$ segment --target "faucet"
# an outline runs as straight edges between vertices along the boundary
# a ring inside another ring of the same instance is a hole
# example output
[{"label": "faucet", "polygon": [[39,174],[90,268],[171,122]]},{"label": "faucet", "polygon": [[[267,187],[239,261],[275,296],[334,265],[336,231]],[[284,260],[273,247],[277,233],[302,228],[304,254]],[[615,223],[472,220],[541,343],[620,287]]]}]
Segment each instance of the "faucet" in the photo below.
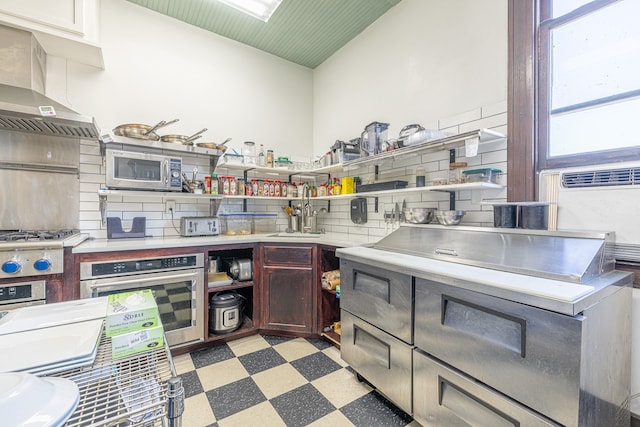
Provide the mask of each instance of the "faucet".
[{"label": "faucet", "polygon": [[[312,207],[310,201],[310,194],[308,184],[304,182],[303,187],[302,201],[301,218],[301,232],[304,233],[312,231],[311,222],[307,226],[308,218],[312,216]],[[305,204],[305,194],[307,198],[307,202]]]}]

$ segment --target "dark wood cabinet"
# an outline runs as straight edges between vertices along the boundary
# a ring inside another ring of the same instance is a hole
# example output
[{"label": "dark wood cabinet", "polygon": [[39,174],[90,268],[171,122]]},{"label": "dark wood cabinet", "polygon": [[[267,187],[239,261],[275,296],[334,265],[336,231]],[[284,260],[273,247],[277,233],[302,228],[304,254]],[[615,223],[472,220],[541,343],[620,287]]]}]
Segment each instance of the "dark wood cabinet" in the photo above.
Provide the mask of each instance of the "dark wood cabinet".
[{"label": "dark wood cabinet", "polygon": [[318,313],[319,282],[316,269],[316,256],[317,250],[315,245],[277,245],[263,244],[261,248],[262,272],[262,298],[263,318],[262,328],[266,330],[299,333],[317,333]]}]

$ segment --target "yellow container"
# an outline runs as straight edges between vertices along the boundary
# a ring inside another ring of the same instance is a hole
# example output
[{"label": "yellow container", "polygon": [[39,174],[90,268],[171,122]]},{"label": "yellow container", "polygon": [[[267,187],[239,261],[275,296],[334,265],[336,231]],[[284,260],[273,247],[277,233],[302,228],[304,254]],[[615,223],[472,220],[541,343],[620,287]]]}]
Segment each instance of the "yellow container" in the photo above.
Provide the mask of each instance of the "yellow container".
[{"label": "yellow container", "polygon": [[342,188],[341,190],[342,194],[353,194],[354,192],[354,178],[352,177],[343,177],[342,180]]}]

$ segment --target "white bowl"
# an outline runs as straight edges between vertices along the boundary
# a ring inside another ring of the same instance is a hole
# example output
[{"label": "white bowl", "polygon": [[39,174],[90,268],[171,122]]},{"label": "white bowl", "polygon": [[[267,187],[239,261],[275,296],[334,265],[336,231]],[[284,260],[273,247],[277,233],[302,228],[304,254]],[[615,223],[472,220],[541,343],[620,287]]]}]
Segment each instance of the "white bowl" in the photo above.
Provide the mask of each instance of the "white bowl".
[{"label": "white bowl", "polygon": [[20,372],[0,373],[0,412],[2,416],[2,425],[8,427],[46,427],[61,426],[71,415],[79,402],[79,393],[77,385],[73,381],[62,378],[41,378],[34,375]]}]

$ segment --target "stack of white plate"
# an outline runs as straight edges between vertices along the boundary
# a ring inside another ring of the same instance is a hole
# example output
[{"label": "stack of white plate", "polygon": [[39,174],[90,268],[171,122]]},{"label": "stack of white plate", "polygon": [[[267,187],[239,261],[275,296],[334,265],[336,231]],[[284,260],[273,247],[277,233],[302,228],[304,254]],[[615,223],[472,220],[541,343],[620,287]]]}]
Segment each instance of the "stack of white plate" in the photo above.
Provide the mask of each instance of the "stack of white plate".
[{"label": "stack of white plate", "polygon": [[0,373],[0,412],[2,416],[2,425],[8,427],[54,427],[61,426],[72,414],[79,402],[79,391],[77,385],[72,381],[62,378],[40,378],[30,374],[14,372],[10,373]]},{"label": "stack of white plate", "polygon": [[107,297],[23,308],[11,312],[0,320],[0,372],[25,372],[40,375],[47,375],[92,364],[95,359],[106,309]]}]

